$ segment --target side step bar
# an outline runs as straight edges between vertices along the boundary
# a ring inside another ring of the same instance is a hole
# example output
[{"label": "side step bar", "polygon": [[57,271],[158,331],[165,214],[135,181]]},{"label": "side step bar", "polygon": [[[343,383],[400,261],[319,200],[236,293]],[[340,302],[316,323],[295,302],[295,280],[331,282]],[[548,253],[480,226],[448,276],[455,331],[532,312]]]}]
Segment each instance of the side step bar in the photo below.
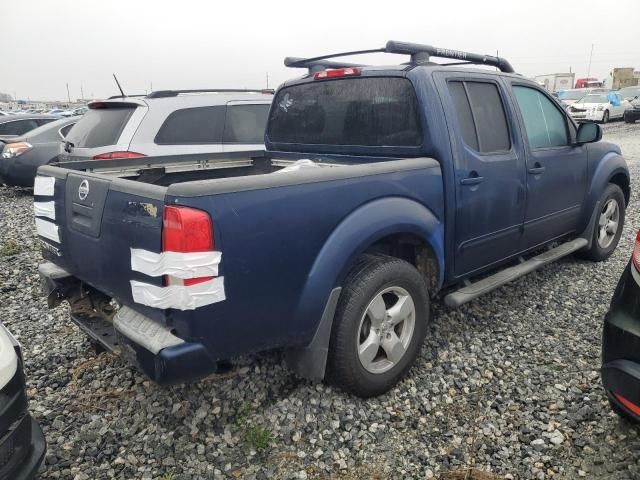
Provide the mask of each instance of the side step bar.
[{"label": "side step bar", "polygon": [[519,264],[500,271],[495,274],[474,283],[471,283],[445,296],[445,305],[452,307],[457,307],[537,269],[585,247],[588,245],[588,240],[584,238],[578,238],[560,245]]}]

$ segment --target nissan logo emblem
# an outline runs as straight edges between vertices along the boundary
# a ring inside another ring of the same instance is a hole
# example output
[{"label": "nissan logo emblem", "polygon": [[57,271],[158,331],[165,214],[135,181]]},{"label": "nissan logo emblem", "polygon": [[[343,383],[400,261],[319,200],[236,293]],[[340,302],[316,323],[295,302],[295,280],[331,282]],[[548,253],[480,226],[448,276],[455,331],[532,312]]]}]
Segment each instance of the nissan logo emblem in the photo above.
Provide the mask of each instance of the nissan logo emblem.
[{"label": "nissan logo emblem", "polygon": [[89,193],[89,185],[88,180],[84,179],[80,184],[78,190],[78,195],[80,200],[85,200],[87,197]]}]

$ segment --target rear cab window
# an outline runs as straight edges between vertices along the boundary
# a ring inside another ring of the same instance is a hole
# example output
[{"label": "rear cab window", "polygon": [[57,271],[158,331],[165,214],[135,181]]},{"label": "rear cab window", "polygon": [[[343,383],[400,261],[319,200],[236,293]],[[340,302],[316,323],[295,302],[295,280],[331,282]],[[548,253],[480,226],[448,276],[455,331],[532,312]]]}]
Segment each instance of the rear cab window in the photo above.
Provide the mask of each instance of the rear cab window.
[{"label": "rear cab window", "polygon": [[135,104],[127,104],[121,105],[117,104],[106,108],[91,108],[83,115],[68,133],[66,140],[71,143],[77,148],[92,148],[112,145],[116,145],[127,123],[137,107]]},{"label": "rear cab window", "polygon": [[418,113],[418,104],[413,86],[408,79],[401,77],[359,77],[346,79],[309,82],[282,88],[275,97],[268,122],[268,138],[271,143],[337,146],[396,147],[419,147],[423,138]]}]

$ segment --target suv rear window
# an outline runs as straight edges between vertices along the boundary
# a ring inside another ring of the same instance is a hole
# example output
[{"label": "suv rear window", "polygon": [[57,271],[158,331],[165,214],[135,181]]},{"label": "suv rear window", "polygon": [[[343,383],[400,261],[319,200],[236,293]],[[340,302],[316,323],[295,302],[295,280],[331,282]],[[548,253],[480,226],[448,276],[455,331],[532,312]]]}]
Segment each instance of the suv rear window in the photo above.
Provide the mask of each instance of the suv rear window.
[{"label": "suv rear window", "polygon": [[269,140],[275,143],[374,146],[418,146],[423,141],[417,111],[417,102],[412,84],[407,79],[394,77],[374,77],[368,78],[346,79],[306,83],[281,89],[276,97],[270,114],[268,132]]},{"label": "suv rear window", "polygon": [[112,145],[116,144],[131,115],[132,115],[136,107],[132,105],[127,106],[93,109],[89,109],[68,133],[66,140],[72,143],[77,148],[92,148]]}]

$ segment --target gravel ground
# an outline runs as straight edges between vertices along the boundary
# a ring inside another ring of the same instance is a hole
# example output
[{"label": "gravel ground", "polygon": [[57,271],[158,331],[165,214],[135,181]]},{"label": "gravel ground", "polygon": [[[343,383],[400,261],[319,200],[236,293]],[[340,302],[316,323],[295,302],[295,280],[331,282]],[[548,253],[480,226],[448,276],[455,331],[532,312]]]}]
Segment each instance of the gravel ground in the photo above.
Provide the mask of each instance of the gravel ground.
[{"label": "gravel ground", "polygon": [[430,478],[471,464],[508,478],[640,478],[640,439],[636,430],[610,412],[599,378],[601,323],[615,285],[628,260],[640,218],[636,178],[640,165],[640,125],[615,124],[606,127],[605,139],[621,144],[633,175],[633,196],[620,246],[610,261],[598,264],[567,258],[454,311],[436,304],[432,329],[418,362],[407,379],[384,397],[363,401],[326,386],[299,381],[285,369],[278,353],[240,358],[231,373],[211,377],[193,385],[159,388],[110,353],[96,356],[84,336],[69,322],[65,305],[49,311],[39,293],[37,270],[39,260],[29,192],[0,186],[0,318],[23,344],[32,410],[44,429],[49,445],[40,478],[84,479],[121,478],[149,479],[244,478]]}]

